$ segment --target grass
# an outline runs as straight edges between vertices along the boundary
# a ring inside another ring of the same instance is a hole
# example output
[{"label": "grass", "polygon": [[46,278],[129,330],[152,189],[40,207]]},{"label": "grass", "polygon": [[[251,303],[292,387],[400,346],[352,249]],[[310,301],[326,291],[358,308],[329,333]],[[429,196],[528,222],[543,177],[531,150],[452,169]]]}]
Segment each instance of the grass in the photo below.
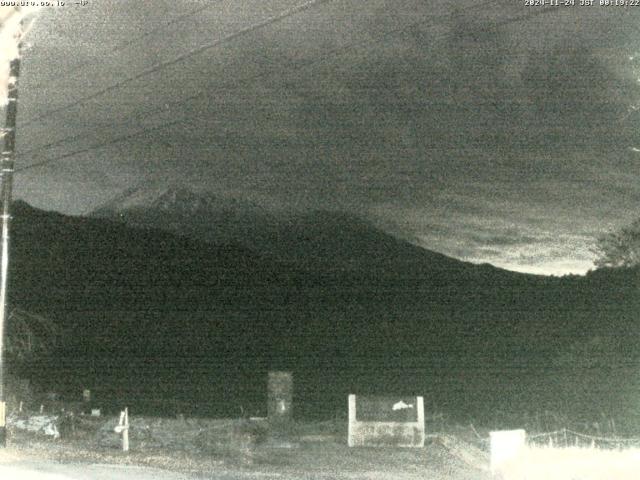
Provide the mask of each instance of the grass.
[{"label": "grass", "polygon": [[[487,472],[467,463],[459,456],[452,454],[444,444],[430,440],[425,449],[369,448],[350,449],[346,445],[346,422],[336,421],[291,424],[287,429],[280,428],[275,439],[265,423],[242,420],[143,418],[132,416],[130,433],[131,451],[126,454],[118,450],[118,437],[111,431],[116,418],[79,418],[74,426],[60,439],[55,441],[40,435],[17,431],[10,431],[10,448],[3,453],[25,458],[32,457],[63,462],[138,465],[206,475],[218,474],[222,471],[277,474],[286,478],[328,478],[367,478],[412,479],[422,478],[466,480],[488,480]],[[283,435],[288,439],[283,443]]]},{"label": "grass", "polygon": [[437,480],[484,480],[500,478],[510,480],[636,480],[640,471],[640,448],[614,449],[576,447],[573,441],[560,448],[557,439],[567,439],[567,433],[556,433],[555,448],[549,448],[547,438],[540,436],[540,442],[530,442],[518,460],[506,465],[495,477],[489,472],[488,429],[443,422],[440,416],[427,419],[427,441],[424,449],[372,448],[347,448],[346,443],[346,420],[292,423],[273,432],[266,421],[252,421],[245,419],[160,418],[132,416],[130,433],[131,451],[125,454],[119,450],[119,437],[112,431],[117,418],[76,417],[68,424],[62,438],[55,441],[40,435],[12,430],[10,434],[10,448],[0,453],[0,462],[13,458],[35,457],[65,462],[134,465],[207,475],[218,474],[222,471],[232,471],[239,474],[272,473],[288,478],[356,478],[406,479],[431,478]]}]

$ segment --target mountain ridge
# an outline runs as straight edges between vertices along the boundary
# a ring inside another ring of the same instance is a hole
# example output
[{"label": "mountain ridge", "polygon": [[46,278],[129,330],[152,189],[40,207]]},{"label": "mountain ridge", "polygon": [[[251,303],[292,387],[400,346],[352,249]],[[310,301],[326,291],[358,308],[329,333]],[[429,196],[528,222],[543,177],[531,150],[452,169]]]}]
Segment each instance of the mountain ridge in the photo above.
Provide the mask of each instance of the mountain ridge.
[{"label": "mountain ridge", "polygon": [[[415,252],[414,258],[404,268],[413,268],[415,260],[442,263],[442,269],[455,269],[461,260],[452,261],[451,257],[430,250],[380,229],[372,222],[358,215],[337,210],[317,209],[301,213],[274,209],[266,209],[252,202],[236,197],[226,197],[204,192],[195,192],[185,187],[171,186],[159,190],[131,189],[91,213],[90,216],[122,222],[135,227],[160,229],[212,243],[229,243],[240,244],[257,252],[288,261],[307,264],[317,267],[321,265],[346,268],[357,267],[361,263],[378,263],[393,269],[394,259],[389,256],[399,250],[411,250]],[[483,268],[497,268],[486,264]]]},{"label": "mountain ridge", "polygon": [[[336,413],[348,392],[417,392],[459,414],[520,405],[525,391],[533,408],[560,408],[565,401],[577,402],[571,391],[581,377],[608,387],[606,392],[618,392],[604,403],[622,395],[631,400],[636,383],[600,370],[587,370],[562,381],[555,361],[584,339],[600,337],[616,346],[609,350],[600,349],[601,363],[623,370],[640,356],[634,339],[640,332],[634,320],[640,304],[637,298],[638,271],[600,271],[585,277],[557,278],[528,275],[442,258],[359,225],[352,226],[351,236],[362,234],[346,246],[373,244],[371,251],[385,251],[388,242],[395,250],[382,262],[355,262],[347,268],[325,268],[310,262],[283,261],[238,245],[204,242],[158,229],[134,228],[121,222],[44,212],[15,202],[10,270],[12,304],[48,317],[66,333],[65,342],[39,363],[23,367],[26,374],[45,382],[56,382],[50,388],[80,391],[81,385],[96,385],[96,395],[115,401],[119,390],[137,397],[139,411],[150,408],[152,398],[185,395],[195,403],[209,402],[212,414],[223,414],[228,402],[247,402],[247,408],[259,415],[264,393],[262,381],[268,369],[288,369],[295,373],[300,415],[317,415],[320,401],[326,414]],[[585,398],[584,409],[601,404]],[[386,260],[395,259],[398,266],[386,269]]]}]

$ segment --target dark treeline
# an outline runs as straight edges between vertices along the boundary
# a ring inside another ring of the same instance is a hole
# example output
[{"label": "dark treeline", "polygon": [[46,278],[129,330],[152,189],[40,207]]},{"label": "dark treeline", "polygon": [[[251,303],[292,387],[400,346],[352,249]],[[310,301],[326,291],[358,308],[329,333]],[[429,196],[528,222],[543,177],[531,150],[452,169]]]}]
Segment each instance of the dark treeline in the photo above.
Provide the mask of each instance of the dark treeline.
[{"label": "dark treeline", "polygon": [[[583,277],[556,278],[517,274],[482,265],[467,264],[413,246],[359,224],[342,245],[342,257],[352,241],[356,262],[314,263],[276,260],[239,246],[209,244],[155,230],[134,229],[104,220],[77,218],[38,211],[18,201],[15,214],[11,264],[11,303],[53,319],[63,332],[63,340],[53,353],[13,368],[45,387],[72,397],[88,386],[105,405],[126,403],[140,412],[162,414],[180,412],[210,415],[265,414],[266,372],[271,369],[293,370],[296,384],[295,412],[300,417],[326,418],[345,414],[347,393],[401,393],[425,395],[427,409],[479,422],[493,411],[530,412],[547,409],[583,419],[606,414],[620,419],[624,425],[640,427],[636,412],[640,389],[638,269],[600,270]],[[361,253],[369,246],[375,255]]]}]

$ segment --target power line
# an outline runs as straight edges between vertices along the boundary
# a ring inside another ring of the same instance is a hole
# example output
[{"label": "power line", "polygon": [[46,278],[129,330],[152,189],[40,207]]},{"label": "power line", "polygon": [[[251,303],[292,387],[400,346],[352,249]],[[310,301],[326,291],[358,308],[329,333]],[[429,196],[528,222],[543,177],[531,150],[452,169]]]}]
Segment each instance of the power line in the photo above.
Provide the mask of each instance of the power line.
[{"label": "power line", "polygon": [[131,140],[140,136],[145,135],[154,131],[160,131],[166,128],[181,124],[183,124],[184,119],[181,119],[159,125],[151,128],[147,128],[134,133],[113,138],[113,139],[65,154],[52,158],[43,160],[14,170],[16,173],[24,171],[68,158],[81,154],[104,148],[110,145]]},{"label": "power line", "polygon": [[[28,155],[62,145],[86,138],[87,134],[90,130],[94,130],[94,127],[83,129],[80,133],[74,134],[38,147],[27,150],[18,154],[21,157],[25,157]],[[163,106],[158,107],[145,111],[136,112],[132,114],[130,119],[123,125],[137,124],[142,119],[147,119],[154,115],[150,114],[161,112],[169,105],[186,103],[196,99],[203,95],[206,92],[202,91],[196,94],[177,101],[171,102]],[[117,124],[121,126],[123,124]]]},{"label": "power line", "polygon": [[[158,113],[162,113],[174,105],[178,105],[198,99],[207,94],[212,84],[208,84],[206,89],[200,91],[195,94],[176,101],[169,102],[163,105],[133,113],[127,124],[137,123],[137,119],[142,117],[147,118]],[[309,60],[302,60],[291,66],[289,68],[296,70],[315,64],[332,57],[333,55],[343,53],[351,49],[370,44],[370,39],[361,41],[332,49],[325,53],[321,59]],[[20,156],[25,156],[32,153],[84,138],[85,133],[78,133],[38,147],[33,148],[24,152],[20,152]],[[375,39],[373,43],[380,43],[389,37],[414,27],[425,23],[424,19],[417,22],[385,32],[385,34]],[[257,79],[272,74],[272,71],[262,72],[240,79],[230,81],[220,88],[237,87],[238,83],[243,83]],[[482,9],[492,4],[498,4],[500,0],[486,0],[476,4],[465,12],[471,10]],[[440,20],[460,16],[455,13],[441,15],[434,15],[429,17],[430,20]],[[88,131],[90,129],[85,129],[84,132]]]},{"label": "power line", "polygon": [[[138,137],[149,131],[156,130],[181,123],[180,121],[173,121],[148,129],[144,129],[136,133],[119,137],[111,141],[101,143],[66,154],[44,160],[16,170],[17,172],[43,165],[108,146],[119,141]],[[548,13],[551,9],[542,9],[533,13],[510,18],[500,22],[497,22],[476,31],[489,31],[501,26],[522,21],[544,13]],[[424,23],[424,19],[422,21],[386,32],[381,38],[376,39],[376,44],[385,39],[385,38]],[[331,50],[330,54],[343,52],[355,47],[368,44],[367,40]],[[237,87],[238,82],[251,80],[273,73],[271,72],[261,72],[261,73],[228,83]],[[200,98],[207,91],[205,90],[179,101],[172,103],[182,103]],[[301,68],[318,63],[318,60],[299,62],[296,68]],[[491,3],[498,4],[497,0],[487,0],[476,5],[475,8],[482,8]],[[451,34],[445,34],[436,39],[441,40],[451,36]],[[440,15],[439,18],[454,16],[451,14],[447,15]],[[138,117],[146,112],[140,112],[134,116]],[[325,55],[320,61],[324,60],[329,56]],[[82,135],[75,135],[74,138],[82,137]],[[152,110],[162,110],[162,108]]]},{"label": "power line", "polygon": [[177,64],[220,45],[233,40],[241,36],[279,22],[296,14],[307,10],[330,0],[310,0],[302,4],[288,9],[276,15],[232,33],[210,44],[199,47],[175,58],[161,63],[87,96],[65,105],[50,110],[33,118],[27,120],[18,126],[22,127],[26,126],[60,112],[85,103],[102,95],[122,87],[132,82],[169,67]]},{"label": "power line", "polygon": [[[117,137],[109,141],[100,143],[65,154],[43,160],[14,170],[20,172],[92,151],[111,145],[118,142],[133,139],[152,131],[159,130],[183,123],[186,119],[182,119],[161,124],[150,128],[146,128],[134,133]],[[519,22],[554,10],[545,8],[532,13],[506,19],[476,30],[476,31],[490,31],[498,27]],[[418,25],[425,24],[423,20],[385,33],[381,38],[376,39],[375,43],[382,41],[387,37],[405,31]],[[369,44],[368,40],[330,50],[330,54],[345,52],[355,47]],[[238,82],[250,81],[270,74],[273,72],[263,72],[252,76],[230,82],[229,85],[237,86]],[[172,103],[179,104],[197,99],[208,92],[204,90],[193,95]],[[303,68],[327,59],[327,54],[321,60],[301,61],[294,68]],[[162,107],[135,114],[135,118],[144,115],[147,119],[150,114],[167,107]],[[480,8],[492,3],[497,4],[497,0],[487,0],[476,5],[475,8]],[[445,34],[435,39],[439,41],[451,36],[451,34]],[[66,138],[54,143],[59,144],[68,143]],[[73,139],[83,138],[84,135],[74,135]],[[45,148],[40,146],[37,150],[32,148],[31,152]],[[444,17],[451,17],[451,14]]]},{"label": "power line", "polygon": [[[205,5],[177,17],[161,25],[114,46],[114,47],[110,49],[110,54],[116,53],[149,36],[153,35],[175,24],[192,17],[212,7],[221,0],[217,0],[217,2],[207,3]],[[67,78],[72,74],[81,70],[88,65],[97,63],[93,61],[84,61],[74,67],[65,73]],[[44,82],[35,85],[34,88],[42,86]]]}]

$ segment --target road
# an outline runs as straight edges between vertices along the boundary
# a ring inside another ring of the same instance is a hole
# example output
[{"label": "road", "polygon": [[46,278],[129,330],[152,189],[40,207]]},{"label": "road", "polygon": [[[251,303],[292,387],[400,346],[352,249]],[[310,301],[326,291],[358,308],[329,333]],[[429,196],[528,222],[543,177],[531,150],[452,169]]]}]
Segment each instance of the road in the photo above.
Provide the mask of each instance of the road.
[{"label": "road", "polygon": [[262,480],[269,480],[277,477],[282,480],[282,476],[275,474],[271,475],[267,474],[254,475],[249,472],[239,472],[221,471],[219,475],[209,475],[205,476],[173,472],[153,468],[122,465],[108,465],[62,464],[45,461],[23,460],[19,461],[0,464],[0,479],[5,480],[206,480],[250,480],[258,477]]},{"label": "road", "polygon": [[123,480],[127,479],[134,480],[199,480],[203,478],[184,474],[169,472],[157,469],[131,466],[60,464],[42,461],[21,461],[14,464],[0,465],[0,478],[9,480]]}]

